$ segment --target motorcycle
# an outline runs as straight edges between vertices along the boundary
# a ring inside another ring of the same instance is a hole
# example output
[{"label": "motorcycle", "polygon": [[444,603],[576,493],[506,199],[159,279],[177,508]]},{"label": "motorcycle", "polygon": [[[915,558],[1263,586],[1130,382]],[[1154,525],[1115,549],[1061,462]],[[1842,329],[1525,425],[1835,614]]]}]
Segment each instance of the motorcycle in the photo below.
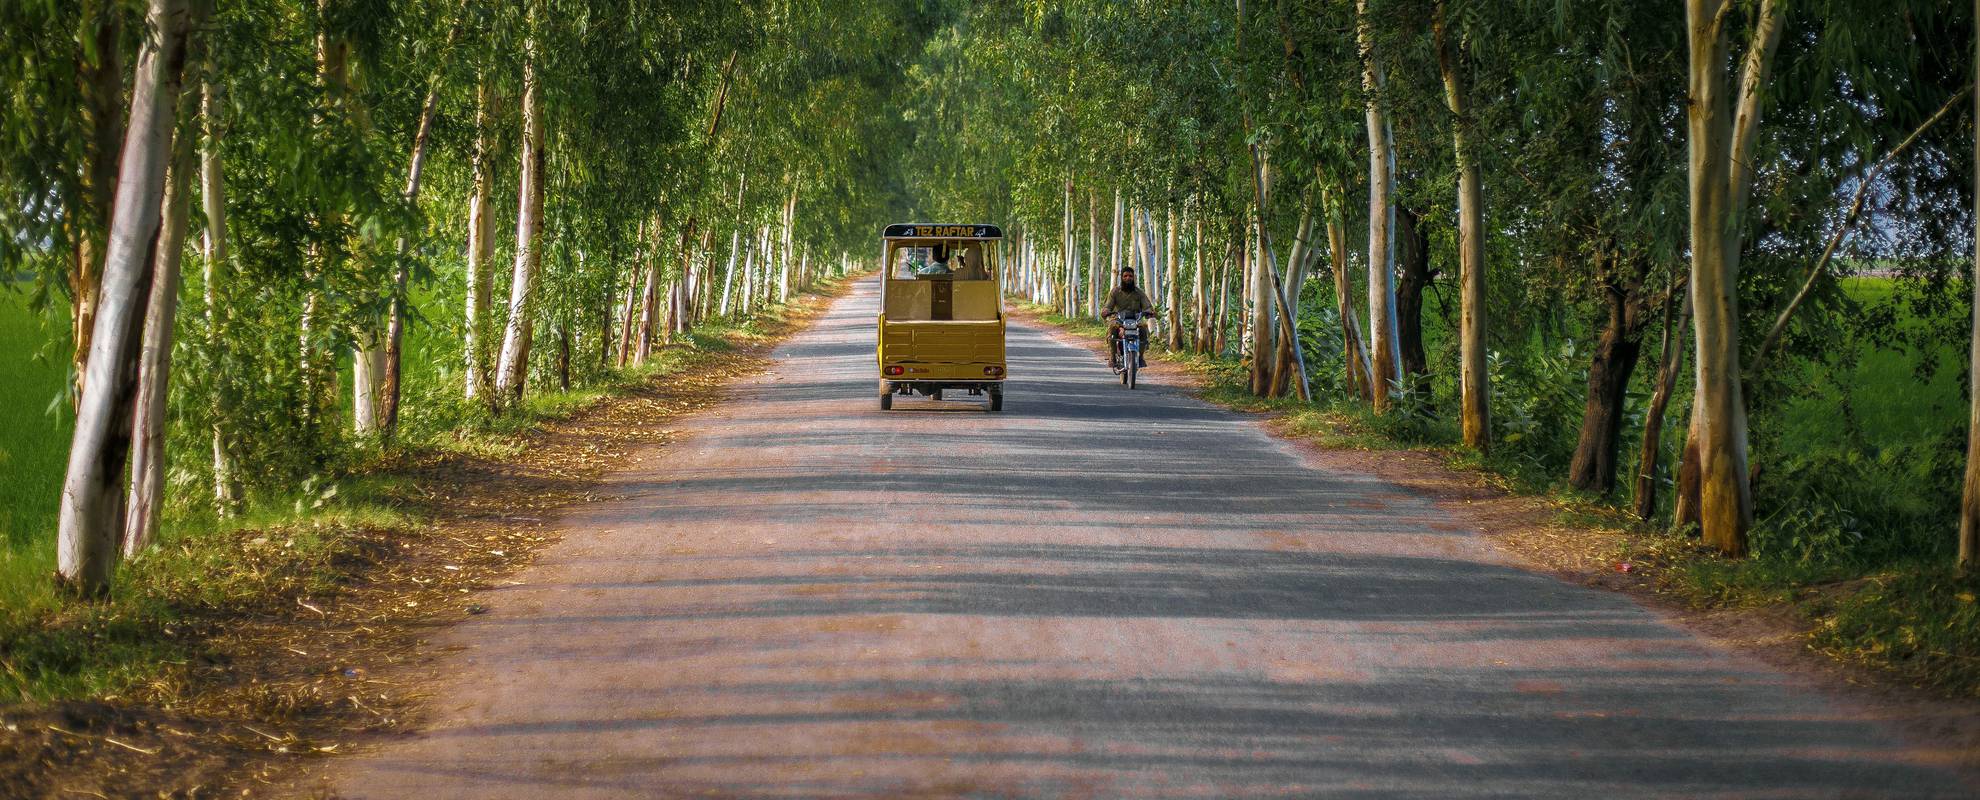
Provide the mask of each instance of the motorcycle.
[{"label": "motorcycle", "polygon": [[1144,319],[1158,316],[1158,312],[1129,312],[1116,315],[1121,335],[1113,336],[1110,345],[1114,358],[1113,370],[1130,390],[1136,388],[1141,358],[1141,347],[1140,326]]}]

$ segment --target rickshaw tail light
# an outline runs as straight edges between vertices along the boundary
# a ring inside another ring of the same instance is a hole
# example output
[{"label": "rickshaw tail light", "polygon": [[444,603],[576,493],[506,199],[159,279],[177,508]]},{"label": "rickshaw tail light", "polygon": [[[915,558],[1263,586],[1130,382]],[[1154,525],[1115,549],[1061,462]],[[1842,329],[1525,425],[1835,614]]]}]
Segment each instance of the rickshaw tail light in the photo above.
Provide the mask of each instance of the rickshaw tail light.
[{"label": "rickshaw tail light", "polygon": [[891,376],[898,376],[904,374],[904,368],[900,366],[887,366],[884,370],[884,374]]},{"label": "rickshaw tail light", "polygon": [[1004,371],[1002,367],[996,366],[986,366],[984,369],[984,374],[988,376],[1000,376]]}]

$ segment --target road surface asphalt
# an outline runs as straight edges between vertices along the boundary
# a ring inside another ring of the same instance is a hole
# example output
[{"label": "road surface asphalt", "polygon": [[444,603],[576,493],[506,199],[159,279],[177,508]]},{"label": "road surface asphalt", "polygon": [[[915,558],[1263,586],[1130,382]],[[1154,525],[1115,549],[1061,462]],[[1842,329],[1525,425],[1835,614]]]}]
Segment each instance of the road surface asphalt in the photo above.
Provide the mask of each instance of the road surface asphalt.
[{"label": "road surface asphalt", "polygon": [[1969,793],[1948,774],[1917,764],[1894,736],[1792,678],[1702,639],[1625,597],[1523,569],[1428,500],[1376,479],[1313,466],[1251,418],[1191,399],[1157,368],[1140,391],[1122,388],[1092,353],[1030,326],[1012,326],[1007,410],[987,414],[977,398],[901,399],[890,413],[877,409],[873,356],[877,286],[869,279],[776,353],[774,369],[608,480],[599,501],[570,509],[556,522],[566,537],[508,585],[481,595],[491,612],[442,632],[433,646],[448,649],[427,730],[334,765],[335,791],[352,798],[777,797],[1961,797]]}]

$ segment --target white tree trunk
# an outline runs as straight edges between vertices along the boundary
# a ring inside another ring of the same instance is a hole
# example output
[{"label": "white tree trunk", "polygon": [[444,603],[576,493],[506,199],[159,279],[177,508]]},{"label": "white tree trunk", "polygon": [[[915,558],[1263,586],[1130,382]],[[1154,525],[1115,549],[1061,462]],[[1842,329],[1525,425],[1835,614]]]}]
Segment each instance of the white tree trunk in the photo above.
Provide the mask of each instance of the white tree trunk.
[{"label": "white tree trunk", "polygon": [[516,249],[508,314],[496,378],[497,394],[505,404],[520,401],[527,376],[527,359],[533,320],[532,302],[537,273],[541,258],[538,239],[542,227],[544,144],[539,78],[536,65],[538,44],[534,27],[542,22],[541,0],[532,0],[529,10],[531,32],[525,40],[522,150]]},{"label": "white tree trunk", "polygon": [[1400,363],[1400,344],[1396,329],[1395,268],[1394,142],[1382,100],[1387,85],[1374,49],[1372,27],[1367,14],[1367,0],[1357,0],[1357,29],[1363,66],[1363,85],[1366,96],[1366,122],[1369,144],[1369,303],[1373,409],[1384,414],[1390,407],[1390,389]]},{"label": "white tree trunk", "polygon": [[492,103],[493,95],[490,83],[484,75],[477,88],[474,149],[471,159],[471,177],[466,254],[466,292],[464,341],[465,377],[464,396],[472,401],[489,390],[488,349],[490,305],[493,288],[492,260],[494,242],[491,210],[493,173]]},{"label": "white tree trunk", "polygon": [[649,224],[648,231],[646,254],[641,263],[642,275],[639,325],[634,344],[633,364],[642,365],[649,360],[659,323],[662,270],[662,259],[660,248],[662,221],[657,214]]},{"label": "white tree trunk", "polygon": [[[1248,293],[1250,305],[1250,353],[1253,395],[1262,396],[1269,394],[1273,363],[1276,356],[1275,326],[1272,315],[1271,282],[1263,257],[1254,257],[1250,266]],[[1255,253],[1263,254],[1262,229],[1257,228],[1258,222],[1253,220]]]},{"label": "white tree trunk", "polygon": [[1167,291],[1167,307],[1163,309],[1166,315],[1162,323],[1167,333],[1167,346],[1172,350],[1181,350],[1183,343],[1182,296],[1180,274],[1180,261],[1177,251],[1179,225],[1177,215],[1173,205],[1167,208],[1166,241],[1164,248],[1165,270],[1168,274]]},{"label": "white tree trunk", "polygon": [[368,436],[377,432],[377,403],[382,386],[385,364],[385,355],[381,347],[382,341],[375,329],[368,327],[355,332],[357,340],[352,353],[353,429],[358,436]]},{"label": "white tree trunk", "polygon": [[1121,189],[1117,187],[1115,194],[1114,210],[1110,232],[1109,260],[1107,266],[1107,280],[1112,281],[1117,278],[1123,263],[1123,233],[1122,228],[1125,205],[1124,197]]},{"label": "white tree trunk", "polygon": [[1460,420],[1464,445],[1482,453],[1489,451],[1490,437],[1489,391],[1486,360],[1485,234],[1481,175],[1470,139],[1472,123],[1469,112],[1469,100],[1456,62],[1460,55],[1449,40],[1443,0],[1438,0],[1433,31],[1447,106],[1452,114],[1453,153],[1457,169],[1458,248],[1460,263]]},{"label": "white tree trunk", "polygon": [[[122,552],[127,560],[146,550],[155,538],[163,500],[166,459],[166,416],[183,255],[190,214],[196,136],[182,136],[175,141],[164,194],[158,245],[154,253],[154,276],[147,300],[139,361],[138,390],[133,419],[133,448]],[[185,91],[181,93],[176,114],[182,118],[195,116],[197,92]]]},{"label": "white tree trunk", "polygon": [[1751,159],[1760,117],[1760,99],[1780,33],[1777,0],[1761,0],[1742,66],[1736,100],[1727,80],[1728,34],[1722,1],[1686,0],[1691,83],[1687,112],[1690,165],[1691,288],[1696,352],[1693,428],[1697,431],[1698,514],[1703,541],[1730,555],[1743,554],[1753,514],[1747,466],[1747,427],[1740,375],[1738,281],[1743,233],[1741,225],[1753,174]]},{"label": "white tree trunk", "polygon": [[1101,251],[1102,235],[1097,190],[1089,188],[1089,225],[1088,258],[1085,266],[1086,270],[1087,315],[1095,319],[1099,318],[1107,293],[1107,287],[1112,275],[1102,270]]},{"label": "white tree trunk", "polygon": [[1344,356],[1347,363],[1347,383],[1362,399],[1372,403],[1371,369],[1370,358],[1361,336],[1361,327],[1356,315],[1350,261],[1348,254],[1346,225],[1330,189],[1323,188],[1322,204],[1325,208],[1329,253],[1333,276],[1338,310],[1343,328]]},{"label": "white tree trunk", "polygon": [[1078,271],[1077,258],[1077,235],[1074,229],[1074,214],[1072,209],[1073,181],[1069,178],[1065,183],[1063,206],[1063,228],[1062,245],[1064,261],[1061,278],[1062,294],[1057,304],[1061,309],[1061,313],[1068,318],[1076,317],[1078,312],[1076,304],[1077,294],[1075,289]]},{"label": "white tree trunk", "polygon": [[[405,310],[410,275],[407,237],[401,236],[395,241],[393,277],[386,320],[381,366],[379,372],[382,383],[377,394],[376,423],[383,437],[389,442],[396,432],[402,389]],[[401,195],[409,205],[418,199],[423,173],[447,61],[443,60],[441,68],[432,73],[416,127],[409,160],[407,180]],[[451,58],[455,44],[466,22],[466,0],[462,0],[443,47],[443,59]]]},{"label": "white tree trunk", "polygon": [[1191,305],[1193,317],[1193,345],[1197,352],[1205,352],[1210,344],[1208,302],[1204,256],[1205,247],[1200,203],[1197,211],[1189,211],[1191,232],[1190,246],[1193,265],[1193,283]]},{"label": "white tree trunk", "polygon": [[724,272],[723,287],[720,299],[719,310],[719,315],[725,318],[729,317],[731,305],[731,297],[736,277],[737,262],[741,245],[741,226],[732,229],[732,237],[726,267]]},{"label": "white tree trunk", "polygon": [[[1969,434],[1958,539],[1957,564],[1964,569],[1971,569],[1980,557],[1980,248],[1976,248],[1973,275],[1973,325],[1969,364]],[[1975,137],[1974,189],[1980,194],[1980,137]],[[1980,88],[1980,58],[1975,59],[1975,86]],[[1980,102],[1976,102],[1975,123],[1980,130]],[[1976,217],[1975,241],[1980,241],[1980,217]],[[1980,0],[1975,0],[1974,19],[1980,20]],[[1980,53],[1980,29],[1976,29],[1976,53]]]},{"label": "white tree trunk", "polygon": [[788,303],[792,287],[793,255],[793,228],[798,188],[793,180],[790,197],[784,208],[780,226],[778,303]]},{"label": "white tree trunk", "polygon": [[217,365],[210,409],[211,416],[213,499],[217,514],[227,518],[239,510],[243,489],[233,459],[233,387],[228,369],[226,323],[228,315],[217,288],[228,265],[224,169],[219,147],[224,126],[215,118],[221,105],[218,86],[213,81],[210,63],[202,87],[202,127],[206,138],[200,152],[201,201],[206,221],[203,237],[203,294],[211,362]]},{"label": "white tree trunk", "polygon": [[123,525],[123,473],[131,447],[133,408],[136,400],[139,341],[153,277],[154,254],[160,245],[165,173],[172,155],[178,91],[185,60],[185,36],[189,13],[185,0],[151,0],[132,91],[129,123],[122,151],[112,224],[101,277],[99,303],[93,325],[84,384],[73,433],[58,522],[58,581],[89,597],[107,592],[116,563],[118,537]]}]

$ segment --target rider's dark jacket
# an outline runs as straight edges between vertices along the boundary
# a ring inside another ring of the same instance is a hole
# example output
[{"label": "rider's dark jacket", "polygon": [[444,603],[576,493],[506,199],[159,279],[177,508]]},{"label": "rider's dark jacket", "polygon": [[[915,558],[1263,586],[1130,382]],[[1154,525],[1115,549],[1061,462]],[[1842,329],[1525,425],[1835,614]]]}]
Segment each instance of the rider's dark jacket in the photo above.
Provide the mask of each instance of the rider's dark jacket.
[{"label": "rider's dark jacket", "polygon": [[1138,286],[1131,290],[1117,286],[1111,291],[1103,311],[1110,314],[1133,313],[1143,313],[1153,310],[1154,306],[1147,296]]}]

